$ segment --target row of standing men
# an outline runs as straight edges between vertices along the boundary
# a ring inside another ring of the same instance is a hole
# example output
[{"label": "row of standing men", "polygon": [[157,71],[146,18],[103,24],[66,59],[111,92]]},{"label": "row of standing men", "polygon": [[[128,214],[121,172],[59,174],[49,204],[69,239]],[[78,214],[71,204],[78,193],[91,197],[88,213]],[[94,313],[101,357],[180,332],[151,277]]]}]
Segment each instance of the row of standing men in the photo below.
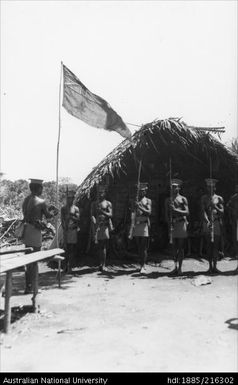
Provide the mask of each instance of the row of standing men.
[{"label": "row of standing men", "polygon": [[[173,247],[173,255],[175,262],[175,272],[181,275],[182,263],[184,256],[184,249],[185,241],[188,236],[188,225],[189,207],[187,198],[179,193],[183,182],[178,179],[172,179],[171,184],[171,193],[165,202],[165,218],[168,224],[169,236],[170,242]],[[222,219],[224,212],[224,205],[223,198],[215,193],[216,179],[206,179],[208,192],[202,196],[201,203],[203,222],[203,233],[206,239],[207,249],[207,253],[209,257],[209,273],[217,272],[217,263],[220,240],[222,233]],[[152,211],[152,201],[147,197],[148,183],[141,183],[137,187],[139,190],[138,200],[134,202],[134,208],[131,213],[131,224],[128,236],[130,238],[135,238],[141,267],[139,272],[146,273],[146,264],[148,256],[148,248],[150,233],[150,218]],[[112,212],[112,206],[111,202],[105,199],[105,186],[98,186],[98,200],[92,204],[91,219],[94,227],[95,241],[98,245],[98,250],[100,258],[100,270],[104,270],[106,263],[106,256],[111,224]]]},{"label": "row of standing men", "polygon": [[[178,179],[172,179],[170,196],[165,200],[165,215],[168,225],[170,243],[173,245],[173,253],[175,264],[175,272],[181,275],[185,241],[188,236],[188,226],[189,206],[187,198],[179,193],[183,182]],[[209,261],[209,273],[216,272],[220,240],[222,233],[222,226],[224,210],[224,202],[222,197],[216,194],[216,179],[206,179],[207,191],[201,198],[201,206],[203,222],[203,233],[207,241],[207,253]],[[57,215],[58,211],[53,205],[47,206],[45,200],[40,197],[43,190],[42,180],[31,179],[30,188],[31,194],[23,201],[23,212],[25,227],[23,241],[27,247],[33,247],[34,251],[40,250],[42,243],[42,220],[43,216],[49,219]],[[129,239],[135,238],[137,246],[141,273],[146,272],[146,265],[148,254],[148,242],[150,235],[150,218],[152,210],[152,201],[147,197],[148,183],[140,183],[138,187],[138,197],[131,211],[131,223],[128,235]],[[106,262],[108,246],[111,231],[113,227],[112,223],[113,213],[112,203],[106,199],[106,185],[97,185],[97,199],[92,203],[90,216],[92,227],[93,239],[97,249],[100,262],[99,271],[106,270]],[[67,256],[65,270],[70,272],[72,265],[72,259],[77,242],[78,236],[80,215],[79,208],[73,203],[75,194],[72,190],[67,193],[67,202],[61,209],[62,237]],[[227,205],[231,218],[234,243],[237,247],[238,233],[237,227],[238,217],[238,188],[237,191],[231,198]],[[31,264],[26,271],[26,293],[31,291],[31,282],[32,270],[38,268],[36,264]]]}]

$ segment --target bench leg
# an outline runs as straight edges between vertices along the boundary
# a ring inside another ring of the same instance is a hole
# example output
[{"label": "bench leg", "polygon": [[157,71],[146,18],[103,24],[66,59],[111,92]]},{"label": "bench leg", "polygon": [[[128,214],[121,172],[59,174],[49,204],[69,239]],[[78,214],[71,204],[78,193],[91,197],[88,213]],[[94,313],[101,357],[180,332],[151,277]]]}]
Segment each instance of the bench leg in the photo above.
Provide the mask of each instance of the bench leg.
[{"label": "bench leg", "polygon": [[38,264],[37,262],[33,264],[32,269],[32,283],[33,295],[32,300],[33,312],[37,312],[37,307],[38,309],[37,303],[38,285],[38,276],[39,278],[38,271]]},{"label": "bench leg", "polygon": [[9,270],[6,274],[5,294],[5,306],[4,325],[4,332],[7,333],[8,333],[10,329],[11,317],[11,310],[10,301],[12,289],[12,272],[10,271]]},{"label": "bench leg", "polygon": [[58,263],[58,286],[60,289],[61,285],[61,261],[59,258]]}]

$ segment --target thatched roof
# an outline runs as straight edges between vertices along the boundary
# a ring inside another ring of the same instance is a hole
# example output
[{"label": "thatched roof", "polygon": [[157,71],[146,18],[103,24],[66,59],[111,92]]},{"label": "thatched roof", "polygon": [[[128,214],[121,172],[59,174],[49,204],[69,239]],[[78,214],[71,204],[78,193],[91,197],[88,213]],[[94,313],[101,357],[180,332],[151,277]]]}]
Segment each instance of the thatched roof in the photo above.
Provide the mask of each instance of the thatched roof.
[{"label": "thatched roof", "polygon": [[[150,162],[150,159],[156,159],[158,166],[163,168],[166,161],[171,157],[175,169],[180,162],[180,168],[191,170],[191,177],[196,176],[196,170],[191,169],[197,165],[205,171],[201,175],[209,176],[209,159],[212,159],[214,177],[224,177],[231,176],[233,172],[237,175],[238,167],[238,157],[216,139],[211,133],[214,131],[219,134],[225,130],[221,129],[211,129],[197,128],[189,126],[176,117],[164,120],[156,120],[150,123],[143,125],[139,130],[135,132],[131,139],[125,139],[97,165],[81,184],[77,191],[77,198],[80,199],[89,195],[93,187],[97,184],[109,177],[113,180],[123,178],[128,178],[136,180],[136,174],[138,167],[137,160],[143,157],[144,161]],[[222,163],[222,171],[220,166]]]}]

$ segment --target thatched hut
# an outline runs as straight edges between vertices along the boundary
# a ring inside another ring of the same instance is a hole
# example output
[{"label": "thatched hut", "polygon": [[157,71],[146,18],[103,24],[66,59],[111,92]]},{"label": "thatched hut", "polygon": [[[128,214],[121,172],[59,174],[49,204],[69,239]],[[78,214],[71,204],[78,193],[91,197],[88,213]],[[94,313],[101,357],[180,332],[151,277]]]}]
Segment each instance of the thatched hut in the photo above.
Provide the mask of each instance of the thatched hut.
[{"label": "thatched hut", "polygon": [[202,190],[205,186],[204,179],[210,176],[211,172],[213,177],[218,179],[217,192],[222,195],[226,201],[232,193],[238,176],[238,157],[217,140],[208,130],[191,128],[178,119],[171,118],[164,120],[157,120],[144,125],[133,135],[131,140],[127,139],[123,141],[97,165],[78,188],[76,198],[82,213],[81,222],[81,250],[90,249],[90,205],[95,196],[96,185],[101,182],[107,183],[108,187],[107,197],[113,203],[113,221],[115,228],[115,234],[120,234],[126,239],[125,235],[129,220],[129,210],[130,202],[134,196],[138,173],[138,163],[142,158],[141,182],[149,182],[148,197],[152,199],[153,205],[151,224],[151,246],[155,249],[163,249],[167,244],[166,225],[164,219],[164,201],[168,193],[169,171],[169,164],[171,158],[172,170],[172,176],[182,178],[183,182],[182,193],[187,196],[189,202],[191,223],[197,222],[199,215],[199,201]]}]

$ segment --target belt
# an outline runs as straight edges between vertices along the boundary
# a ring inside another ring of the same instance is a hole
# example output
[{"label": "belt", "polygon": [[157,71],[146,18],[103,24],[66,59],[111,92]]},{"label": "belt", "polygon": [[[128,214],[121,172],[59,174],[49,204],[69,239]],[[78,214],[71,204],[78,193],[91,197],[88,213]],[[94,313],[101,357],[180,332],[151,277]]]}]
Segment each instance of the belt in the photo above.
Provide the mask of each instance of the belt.
[{"label": "belt", "polygon": [[136,222],[137,224],[142,223],[148,223],[148,218],[144,218],[146,219],[136,219]]}]

